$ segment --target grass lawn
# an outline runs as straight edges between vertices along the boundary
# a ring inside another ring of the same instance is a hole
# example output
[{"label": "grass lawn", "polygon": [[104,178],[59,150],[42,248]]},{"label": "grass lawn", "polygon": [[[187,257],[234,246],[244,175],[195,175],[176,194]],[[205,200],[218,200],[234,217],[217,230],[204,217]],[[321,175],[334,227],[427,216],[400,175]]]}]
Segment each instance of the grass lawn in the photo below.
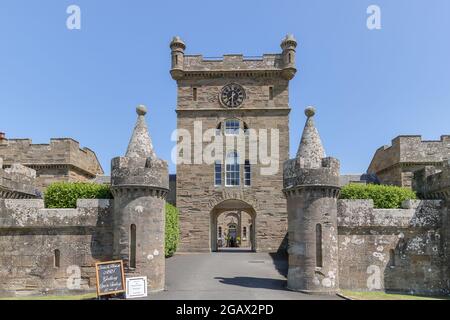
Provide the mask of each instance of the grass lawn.
[{"label": "grass lawn", "polygon": [[18,297],[0,298],[0,300],[78,300],[91,299],[96,297],[96,293],[88,293],[88,294],[69,296],[50,296],[52,295],[46,296],[30,296]]},{"label": "grass lawn", "polygon": [[401,294],[394,294],[382,292],[375,291],[369,292],[359,292],[342,290],[341,293],[345,296],[355,300],[450,300],[450,296],[432,297],[415,295]]}]

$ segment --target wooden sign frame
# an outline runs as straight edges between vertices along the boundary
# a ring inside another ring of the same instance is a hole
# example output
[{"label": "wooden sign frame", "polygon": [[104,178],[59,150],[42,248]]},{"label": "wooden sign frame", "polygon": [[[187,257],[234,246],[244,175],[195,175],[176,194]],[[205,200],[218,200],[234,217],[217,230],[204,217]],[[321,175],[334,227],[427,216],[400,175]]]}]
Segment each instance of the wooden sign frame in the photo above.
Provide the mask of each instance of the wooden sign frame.
[{"label": "wooden sign frame", "polygon": [[[97,297],[103,296],[112,295],[126,292],[126,285],[125,280],[124,267],[123,260],[115,260],[113,261],[101,262],[95,263],[96,275]],[[100,292],[99,279],[99,270],[98,266],[108,264],[116,264],[119,263],[121,268],[122,282],[122,286],[123,290],[107,292],[108,293],[102,293]]]}]

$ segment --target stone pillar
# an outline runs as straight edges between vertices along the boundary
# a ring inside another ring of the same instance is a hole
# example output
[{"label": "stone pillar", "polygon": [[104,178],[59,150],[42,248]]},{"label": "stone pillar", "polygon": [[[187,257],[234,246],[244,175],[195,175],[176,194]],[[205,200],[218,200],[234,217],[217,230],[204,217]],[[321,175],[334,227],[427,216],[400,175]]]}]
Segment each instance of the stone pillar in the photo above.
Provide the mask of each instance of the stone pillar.
[{"label": "stone pillar", "polygon": [[164,289],[165,281],[165,256],[164,252],[165,240],[165,201],[168,191],[168,173],[167,162],[158,159],[154,151],[145,120],[146,108],[142,106],[137,107],[138,119],[125,156],[114,158],[111,165],[111,176],[112,190],[114,197],[114,238],[113,249],[114,259],[119,259],[124,261],[125,272],[127,276],[148,276],[148,291],[158,291]]},{"label": "stone pillar", "polygon": [[296,158],[286,161],[284,165],[284,192],[287,198],[288,222],[288,250],[289,258],[288,289],[309,293],[330,294],[335,293],[339,286],[338,269],[337,203],[337,198],[339,194],[339,175],[340,165],[337,159],[326,157],[319,135],[314,125],[313,117],[315,113],[314,108],[310,107],[305,112],[308,118],[303,133],[299,149]]}]

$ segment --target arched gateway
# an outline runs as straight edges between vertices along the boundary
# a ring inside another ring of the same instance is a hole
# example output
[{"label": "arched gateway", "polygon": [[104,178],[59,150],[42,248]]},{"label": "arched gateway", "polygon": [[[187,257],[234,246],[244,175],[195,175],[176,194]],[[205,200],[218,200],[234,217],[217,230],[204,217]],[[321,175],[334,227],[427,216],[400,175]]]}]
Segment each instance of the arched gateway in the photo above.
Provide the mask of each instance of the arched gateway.
[{"label": "arched gateway", "polygon": [[218,251],[222,248],[229,247],[233,247],[248,248],[249,250],[256,251],[256,230],[257,226],[256,221],[256,211],[252,206],[243,200],[235,199],[228,199],[230,200],[225,200],[214,206],[211,212],[210,233],[211,231],[211,251]]}]

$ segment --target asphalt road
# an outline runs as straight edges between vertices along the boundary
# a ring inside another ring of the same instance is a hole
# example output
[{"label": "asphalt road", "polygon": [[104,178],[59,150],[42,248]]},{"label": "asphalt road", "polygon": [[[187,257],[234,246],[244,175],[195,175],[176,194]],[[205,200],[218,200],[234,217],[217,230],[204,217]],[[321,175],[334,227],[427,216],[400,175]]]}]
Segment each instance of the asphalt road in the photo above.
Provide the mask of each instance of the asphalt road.
[{"label": "asphalt road", "polygon": [[206,253],[202,254],[178,254],[166,261],[166,290],[158,293],[151,293],[147,299],[175,300],[179,299],[186,300],[256,300],[260,299],[269,300],[298,300],[341,299],[337,296],[315,296],[286,290],[287,257],[274,254],[236,251],[232,252]]}]

